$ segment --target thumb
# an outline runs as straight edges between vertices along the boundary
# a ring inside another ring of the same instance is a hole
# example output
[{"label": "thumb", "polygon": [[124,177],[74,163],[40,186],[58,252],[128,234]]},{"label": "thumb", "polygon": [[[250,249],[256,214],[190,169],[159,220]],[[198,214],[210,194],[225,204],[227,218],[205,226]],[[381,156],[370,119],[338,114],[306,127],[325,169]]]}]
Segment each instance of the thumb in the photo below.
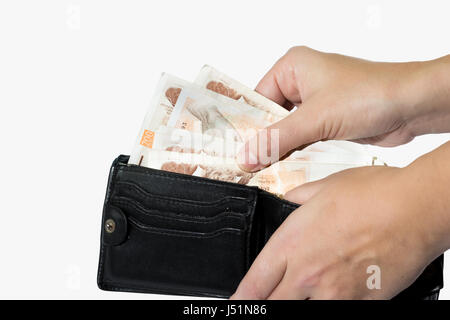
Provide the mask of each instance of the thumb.
[{"label": "thumb", "polygon": [[324,129],[324,121],[322,116],[317,107],[314,106],[314,101],[304,103],[296,110],[283,119],[260,131],[253,137],[248,140],[238,153],[236,160],[242,170],[250,172],[255,172],[277,161],[291,150],[303,145],[315,142],[323,138]]},{"label": "thumb", "polygon": [[322,190],[328,180],[327,177],[319,180],[303,184],[291,190],[284,195],[284,199],[292,202],[300,204],[304,204],[317,194],[321,190]]}]

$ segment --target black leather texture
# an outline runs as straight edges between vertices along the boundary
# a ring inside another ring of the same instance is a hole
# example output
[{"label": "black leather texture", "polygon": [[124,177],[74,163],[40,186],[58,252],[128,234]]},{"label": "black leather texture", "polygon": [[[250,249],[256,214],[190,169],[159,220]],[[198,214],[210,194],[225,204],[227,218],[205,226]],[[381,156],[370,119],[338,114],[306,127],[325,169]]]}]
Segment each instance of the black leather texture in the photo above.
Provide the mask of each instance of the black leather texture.
[{"label": "black leather texture", "polygon": [[[127,164],[129,156],[121,155],[113,163],[110,172],[103,211],[100,256],[98,275],[98,285],[102,290],[217,297],[226,298],[232,294],[258,254],[273,233],[298,205],[281,199],[258,188],[146,168]],[[443,284],[443,257],[441,256],[430,264],[411,286],[398,295],[395,299],[436,299]]]}]

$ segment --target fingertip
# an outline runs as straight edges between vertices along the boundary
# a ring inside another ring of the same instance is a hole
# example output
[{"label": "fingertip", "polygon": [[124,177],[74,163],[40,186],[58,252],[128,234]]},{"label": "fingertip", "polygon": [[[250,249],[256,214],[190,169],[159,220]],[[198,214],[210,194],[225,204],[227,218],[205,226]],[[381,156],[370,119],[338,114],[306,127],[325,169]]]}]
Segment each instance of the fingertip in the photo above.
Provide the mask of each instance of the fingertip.
[{"label": "fingertip", "polygon": [[284,195],[283,199],[291,202],[299,204],[303,204],[306,202],[307,198],[302,193],[298,191],[298,187],[291,190]]},{"label": "fingertip", "polygon": [[276,103],[282,106],[287,102],[286,98],[283,94],[279,86],[277,80],[276,75],[277,63],[266,74],[259,82],[254,90],[257,92]]},{"label": "fingertip", "polygon": [[314,196],[323,189],[326,184],[328,180],[326,177],[322,179],[311,182],[305,183],[289,191],[284,195],[284,199],[299,204],[303,204],[310,200]]},{"label": "fingertip", "polygon": [[316,191],[309,183],[305,183],[305,184],[299,186],[287,192],[284,196],[285,200],[299,204],[303,204],[309,200],[315,193]]}]

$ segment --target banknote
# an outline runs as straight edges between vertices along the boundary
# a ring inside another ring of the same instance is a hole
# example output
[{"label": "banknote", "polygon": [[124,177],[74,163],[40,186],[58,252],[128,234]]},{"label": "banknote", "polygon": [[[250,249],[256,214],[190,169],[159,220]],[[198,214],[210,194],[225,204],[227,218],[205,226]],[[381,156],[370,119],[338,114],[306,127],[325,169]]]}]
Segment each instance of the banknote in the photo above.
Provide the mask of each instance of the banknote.
[{"label": "banknote", "polygon": [[[301,161],[315,163],[325,163],[348,164],[372,165],[374,164],[379,165],[383,164],[374,158],[374,157],[367,153],[333,152],[323,151],[323,152],[304,150],[301,151],[297,151],[284,158],[285,160],[292,161]],[[378,161],[375,164],[374,161]]]},{"label": "banknote", "polygon": [[[234,159],[237,153],[243,145],[242,142],[224,139],[220,137],[200,133],[178,128],[166,126],[161,126],[154,132],[154,143],[151,149],[163,151],[174,151],[184,153],[203,153],[212,156]],[[339,152],[331,152],[330,150],[318,149],[306,149],[301,152],[296,152],[287,157],[286,160],[299,161],[317,163],[342,164],[350,164],[373,165],[373,158],[367,154],[359,154]]]},{"label": "banknote", "polygon": [[188,153],[202,153],[213,156],[231,158],[235,157],[238,150],[242,147],[243,143],[229,139],[227,140],[223,138],[202,133],[169,126],[160,126],[154,133],[154,142],[151,149],[166,151],[174,151]]},{"label": "banknote", "polygon": [[[181,153],[191,153],[204,154],[216,157],[228,158],[229,163],[233,163],[237,151],[239,151],[243,144],[239,142],[235,142],[217,137],[182,129],[165,126],[161,126],[155,133],[155,140],[151,150],[169,151],[173,151]],[[347,165],[351,166],[380,164],[374,163],[372,158],[366,154],[356,154],[339,152],[317,151],[308,149],[301,152],[297,152],[289,156],[283,163],[287,160],[292,161],[302,161],[305,166],[309,163],[322,164],[337,165],[341,167]],[[143,157],[147,158],[149,155],[144,152]]]},{"label": "banknote", "polygon": [[245,102],[247,104],[264,111],[269,112],[280,117],[284,117],[288,115],[289,111],[267,98],[263,96],[232,78],[212,67],[206,64],[200,71],[195,81],[195,83],[203,87],[233,99]]},{"label": "banknote", "polygon": [[156,141],[161,135],[156,136],[155,132],[162,126],[172,127],[223,138],[235,142],[240,142],[255,134],[257,129],[263,128],[281,119],[280,117],[250,106],[242,102],[234,100],[168,74],[163,74],[159,82],[155,93],[152,99],[150,107],[135,143],[130,159],[130,163],[139,164],[142,160],[144,148],[152,148]]},{"label": "banknote", "polygon": [[230,103],[230,99],[214,98],[203,94],[197,90],[183,89],[180,94],[173,111],[169,119],[168,126],[180,128],[192,131],[200,132],[214,136],[218,136],[236,141],[244,142],[259,130],[263,129],[278,120],[270,113],[250,107],[245,104],[236,105],[235,103]]},{"label": "banknote", "polygon": [[279,195],[282,195],[295,187],[307,182],[323,178],[333,173],[346,169],[365,165],[362,163],[326,163],[295,160],[286,160],[274,164],[267,168],[255,173],[244,172],[238,166],[233,158],[212,156],[204,153],[195,153],[171,151],[164,151],[153,149],[146,149],[141,165],[146,167],[206,178],[258,187],[269,192]]},{"label": "banknote", "polygon": [[[341,151],[340,152],[356,154],[367,154],[367,150],[365,146],[354,142],[341,140],[328,140],[321,142],[327,146],[327,147],[332,148],[337,152]],[[319,143],[315,143],[316,146]]]}]

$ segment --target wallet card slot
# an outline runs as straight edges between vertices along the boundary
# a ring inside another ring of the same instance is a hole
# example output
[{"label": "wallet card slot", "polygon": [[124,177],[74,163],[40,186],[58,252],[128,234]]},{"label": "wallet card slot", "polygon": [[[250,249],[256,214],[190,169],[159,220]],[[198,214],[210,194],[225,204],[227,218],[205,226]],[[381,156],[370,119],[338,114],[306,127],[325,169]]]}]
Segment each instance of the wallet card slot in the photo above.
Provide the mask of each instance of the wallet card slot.
[{"label": "wallet card slot", "polygon": [[179,237],[184,237],[207,238],[212,238],[220,235],[224,233],[242,234],[246,231],[241,229],[223,227],[212,231],[206,232],[200,232],[188,230],[177,230],[172,228],[170,229],[161,227],[151,226],[147,224],[144,224],[136,219],[131,217],[128,218],[131,225],[142,231],[150,233],[162,234],[170,236]]},{"label": "wallet card slot", "polygon": [[206,201],[199,200],[195,200],[177,197],[170,195],[163,195],[150,192],[145,190],[141,186],[134,182],[130,181],[118,181],[116,185],[121,187],[123,186],[141,194],[147,196],[164,200],[170,201],[174,201],[187,204],[199,206],[214,206],[219,205],[230,202],[234,202],[243,204],[247,205],[250,201],[249,199],[235,196],[224,196],[220,198],[216,198],[212,200],[204,200]]},{"label": "wallet card slot", "polygon": [[208,218],[223,212],[233,212],[234,214],[247,215],[251,206],[247,200],[243,201],[240,199],[234,197],[230,197],[208,202],[192,201],[184,199],[173,198],[170,196],[165,196],[157,195],[147,192],[137,185],[131,182],[124,182],[117,182],[113,198],[120,197],[124,197],[131,198],[138,202],[145,208],[158,209],[163,211],[182,212],[189,216],[201,218]]},{"label": "wallet card slot", "polygon": [[201,217],[200,219],[192,216],[181,213],[175,213],[171,212],[145,208],[139,203],[132,199],[121,197],[117,197],[110,203],[122,209],[128,217],[143,226],[148,226],[154,228],[159,228],[171,230],[176,230],[198,232],[207,233],[223,229],[244,230],[247,228],[246,219],[241,215],[230,212],[223,212],[209,218]]},{"label": "wallet card slot", "polygon": [[120,203],[133,206],[133,208],[137,208],[140,212],[146,215],[159,216],[163,218],[175,218],[181,220],[201,222],[205,222],[214,221],[218,220],[225,216],[232,217],[237,219],[242,222],[244,217],[241,213],[227,210],[219,211],[214,215],[203,216],[205,215],[195,215],[183,213],[182,211],[169,211],[166,206],[164,209],[158,209],[145,207],[142,203],[132,198],[124,196],[116,196],[112,199],[112,203]]},{"label": "wallet card slot", "polygon": [[225,198],[239,199],[245,203],[250,204],[254,202],[257,191],[257,187],[251,187],[234,183],[215,180],[183,174],[154,169],[133,165],[125,165],[118,162],[117,167],[116,182],[131,182],[150,194],[157,195],[168,196],[173,199],[186,200],[205,204]]}]

